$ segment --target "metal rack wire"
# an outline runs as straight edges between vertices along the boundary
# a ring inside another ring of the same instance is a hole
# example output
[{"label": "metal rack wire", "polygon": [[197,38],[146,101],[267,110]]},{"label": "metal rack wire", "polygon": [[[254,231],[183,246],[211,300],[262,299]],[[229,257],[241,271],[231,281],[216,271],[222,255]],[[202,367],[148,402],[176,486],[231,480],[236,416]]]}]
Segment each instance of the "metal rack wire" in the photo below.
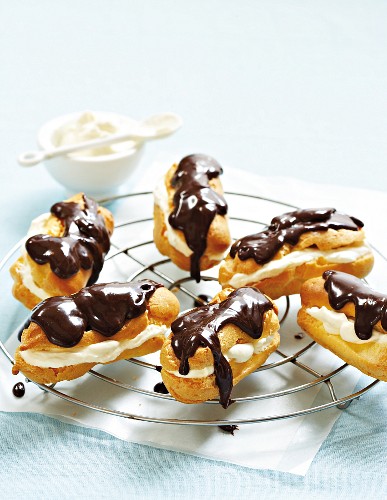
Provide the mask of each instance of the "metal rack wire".
[{"label": "metal rack wire", "polygon": [[[288,412],[284,404],[284,411],[269,415],[255,414],[253,405],[253,416],[248,418],[235,416],[227,410],[222,410],[221,417],[182,418],[174,416],[176,405],[180,405],[168,394],[163,394],[134,385],[103,373],[97,368],[89,372],[90,376],[102,383],[106,383],[115,388],[137,394],[145,398],[155,398],[160,405],[171,405],[171,417],[161,417],[157,415],[142,415],[113,408],[108,405],[77,398],[61,387],[35,384],[44,391],[79,406],[108,414],[140,421],[169,424],[208,426],[253,424],[307,415],[334,407],[345,409],[355,399],[366,393],[380,381],[374,379],[356,392],[339,397],[336,393],[333,379],[347,368],[348,364],[342,364],[328,373],[322,373],[300,359],[307,353],[316,348],[315,342],[310,342],[293,352],[276,351],[277,360],[267,363],[258,369],[255,373],[271,370],[281,370],[289,364],[311,377],[310,381],[297,385],[292,385],[292,379],[286,380],[286,387],[272,392],[258,391],[245,396],[233,398],[234,403],[232,407],[249,404],[256,405],[263,401],[276,398],[281,401],[288,396],[297,397],[297,394],[323,384],[327,388],[325,402]],[[152,258],[150,262],[135,253],[140,250],[144,256],[147,250],[154,248],[151,232],[152,216],[120,221],[115,226],[115,236],[112,240],[112,249],[106,260],[112,262],[121,257],[136,265],[136,270],[124,277],[131,280],[152,276],[162,282],[171,290],[176,291],[190,301],[195,301],[200,304],[207,303],[194,288],[192,278],[185,276],[176,277],[169,259]],[[287,203],[266,198],[231,192],[225,194],[239,201],[247,198],[252,203],[259,202],[261,206],[269,204],[278,210],[278,206],[293,209],[298,208]],[[125,245],[117,244],[117,236],[120,232],[137,227],[136,235],[142,232],[137,229],[142,227],[149,236],[138,242]],[[145,192],[118,196],[102,200],[101,203],[109,203],[119,200],[145,200],[141,203],[149,209],[152,205],[151,192]],[[129,359],[127,363],[145,370],[161,371],[159,365],[144,359]],[[0,271],[7,267],[17,257],[21,243],[19,241],[0,262]],[[291,298],[286,297],[280,321],[282,329],[286,325],[287,319],[292,307]],[[267,223],[230,215],[230,221],[237,224],[242,222],[263,225]],[[1,341],[0,348],[11,364],[15,361]],[[217,279],[206,274],[202,277],[204,286],[208,286]],[[204,403],[204,405],[218,404],[217,399]],[[191,406],[191,414],[195,417],[195,409]]]}]

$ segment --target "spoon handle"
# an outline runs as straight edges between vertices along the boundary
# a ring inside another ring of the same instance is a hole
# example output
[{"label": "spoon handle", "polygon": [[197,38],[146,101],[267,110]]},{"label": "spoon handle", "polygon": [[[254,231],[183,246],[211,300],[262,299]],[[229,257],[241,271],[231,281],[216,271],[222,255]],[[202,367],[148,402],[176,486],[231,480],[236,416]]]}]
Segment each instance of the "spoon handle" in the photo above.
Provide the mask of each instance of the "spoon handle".
[{"label": "spoon handle", "polygon": [[173,113],[162,113],[152,116],[133,126],[132,130],[124,133],[111,135],[105,138],[99,138],[72,145],[68,145],[48,150],[30,151],[21,154],[18,158],[18,163],[23,166],[28,167],[36,165],[42,161],[88,149],[92,149],[117,143],[132,140],[138,144],[147,140],[153,140],[168,136],[176,131],[183,124],[180,116]]},{"label": "spoon handle", "polygon": [[116,134],[100,139],[95,139],[72,145],[68,145],[49,150],[35,151],[31,151],[25,152],[18,156],[18,161],[20,165],[28,167],[36,165],[42,161],[50,159],[55,157],[69,154],[84,150],[91,149],[130,140],[136,141],[137,143],[142,141],[151,139],[154,137],[143,135],[145,134],[137,135],[134,130],[132,133]]}]

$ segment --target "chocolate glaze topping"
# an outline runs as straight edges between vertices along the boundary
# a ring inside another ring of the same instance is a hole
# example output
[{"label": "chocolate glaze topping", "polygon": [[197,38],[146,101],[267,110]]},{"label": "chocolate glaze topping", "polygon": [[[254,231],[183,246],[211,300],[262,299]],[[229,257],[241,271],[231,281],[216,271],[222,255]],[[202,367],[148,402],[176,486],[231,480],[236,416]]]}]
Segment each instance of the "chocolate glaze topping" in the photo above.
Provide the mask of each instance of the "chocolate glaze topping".
[{"label": "chocolate glaze topping", "polygon": [[173,322],[171,328],[173,334],[172,341],[172,347],[176,356],[180,360],[179,373],[186,376],[190,371],[189,358],[193,356],[199,347],[208,347],[213,354],[215,379],[219,389],[221,405],[226,409],[230,403],[230,396],[233,385],[232,371],[229,363],[222,353],[218,333],[226,324],[234,324],[254,339],[259,339],[262,334],[264,313],[274,308],[273,303],[269,300],[257,289],[250,287],[243,287],[232,292],[225,301],[218,304],[210,304],[188,312]]},{"label": "chocolate glaze topping", "polygon": [[138,317],[146,311],[147,302],[155,291],[161,285],[150,280],[142,280],[137,282],[98,284],[84,288],[77,293],[71,296],[52,297],[45,300],[35,307],[31,315],[31,320],[40,326],[51,343],[64,347],[72,347],[79,343],[85,331],[92,330],[99,332],[106,337],[110,337],[117,333],[124,325],[126,321]]},{"label": "chocolate glaze topping", "polygon": [[81,268],[85,270],[92,269],[92,273],[88,281],[88,285],[95,283],[103,266],[104,258],[110,247],[109,235],[102,215],[98,213],[98,206],[95,201],[83,195],[84,205],[83,210],[77,202],[61,202],[54,204],[51,208],[51,213],[63,222],[65,229],[64,234],[61,238],[48,235],[36,235],[29,238],[26,243],[26,249],[31,258],[40,265],[50,263],[51,270],[61,279],[66,279],[76,274]]},{"label": "chocolate glaze topping", "polygon": [[380,321],[383,329],[387,331],[387,295],[382,294],[373,290],[369,287],[360,279],[346,273],[331,270],[324,272],[323,277],[325,280],[324,287],[328,294],[329,302],[332,308],[336,310],[342,309],[347,303],[352,302],[355,307],[355,320],[354,324],[356,334],[360,340],[368,340],[372,335],[373,327]]},{"label": "chocolate glaze topping", "polygon": [[342,229],[352,230],[356,231],[363,227],[363,223],[359,220],[353,217],[343,214],[337,213],[334,208],[323,208],[319,209],[304,209],[291,212],[273,218],[270,225],[262,232],[244,237],[233,244],[230,251],[230,255],[233,259],[237,253],[239,258],[243,261],[253,257],[257,264],[262,265],[270,261],[283,245],[287,243],[293,246],[297,244],[301,235],[307,232],[314,231],[326,231],[329,229],[337,230]]},{"label": "chocolate glaze topping", "polygon": [[207,246],[207,235],[211,224],[216,215],[226,215],[228,207],[223,196],[212,189],[209,184],[210,180],[216,178],[223,173],[222,168],[216,160],[209,156],[198,154],[185,157],[181,160],[171,181],[171,185],[176,190],[173,199],[174,208],[169,217],[169,222],[172,227],[183,232],[187,244],[193,253],[191,257],[191,275],[198,283],[200,280],[200,259]]}]

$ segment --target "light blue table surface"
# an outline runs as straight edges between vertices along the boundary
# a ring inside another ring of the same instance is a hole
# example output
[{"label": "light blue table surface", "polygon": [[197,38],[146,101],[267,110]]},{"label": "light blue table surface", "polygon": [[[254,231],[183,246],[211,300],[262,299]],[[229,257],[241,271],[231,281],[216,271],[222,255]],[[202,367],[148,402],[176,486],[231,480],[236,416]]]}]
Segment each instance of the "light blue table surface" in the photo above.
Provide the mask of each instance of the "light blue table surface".
[{"label": "light blue table surface", "polygon": [[[49,119],[64,113],[89,109],[116,111],[139,119],[163,110],[177,111],[184,118],[185,126],[176,136],[148,146],[141,165],[144,170],[159,151],[209,152],[223,162],[264,175],[292,176],[307,180],[387,191],[387,105],[386,90],[387,72],[386,1],[226,1],[118,0],[102,1],[72,0],[53,2],[48,0],[0,2],[0,186],[1,256],[24,235],[31,219],[66,194],[41,166],[28,170],[20,169],[14,159],[19,152],[35,147],[36,128]],[[99,431],[84,429],[32,414],[0,414],[0,498],[348,498],[387,498],[387,392],[381,384],[342,414],[314,460],[305,478],[272,471],[257,471],[120,441]]]}]

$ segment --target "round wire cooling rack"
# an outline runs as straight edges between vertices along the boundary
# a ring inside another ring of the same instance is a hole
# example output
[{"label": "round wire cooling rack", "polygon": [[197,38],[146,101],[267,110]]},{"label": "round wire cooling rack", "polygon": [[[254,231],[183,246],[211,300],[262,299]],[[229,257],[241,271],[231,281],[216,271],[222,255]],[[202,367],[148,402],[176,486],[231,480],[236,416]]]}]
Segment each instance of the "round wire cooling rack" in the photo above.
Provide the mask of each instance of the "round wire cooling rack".
[{"label": "round wire cooling rack", "polygon": [[[237,385],[233,392],[233,404],[226,410],[220,407],[218,399],[198,405],[184,405],[176,401],[168,394],[162,394],[152,389],[152,385],[160,380],[158,359],[153,355],[139,359],[126,360],[110,365],[99,365],[88,373],[87,399],[84,392],[77,392],[77,388],[85,384],[83,380],[48,385],[34,384],[44,391],[76,405],[107,414],[140,421],[169,424],[205,426],[221,426],[259,423],[303,416],[335,407],[343,409],[377,384],[379,380],[362,377],[367,381],[356,391],[337,396],[338,388],[341,392],[350,378],[358,380],[359,372],[316,344],[301,333],[293,316],[298,309],[297,296],[280,298],[281,348],[271,355],[270,360]],[[114,203],[116,223],[111,245],[99,282],[132,280],[146,277],[156,279],[178,295],[183,310],[205,304],[220,288],[216,278],[217,269],[204,272],[200,284],[196,283],[168,259],[161,258],[154,245],[152,236],[153,220],[151,191],[117,196],[101,200],[102,204]],[[235,238],[257,231],[285,208],[290,209],[299,208],[291,204],[262,197],[226,191],[229,207],[231,232]],[[7,268],[18,256],[22,240],[10,250],[0,263],[0,272]],[[0,347],[11,364],[15,361],[6,347],[0,340]],[[116,399],[122,404],[122,391],[125,391],[125,408],[114,408]],[[322,351],[330,359],[326,366],[319,366]],[[373,247],[382,265],[386,266],[387,259]],[[260,214],[264,221],[246,217],[245,213]],[[132,214],[133,218],[128,219],[126,214]],[[149,411],[148,416],[141,411]]]}]

